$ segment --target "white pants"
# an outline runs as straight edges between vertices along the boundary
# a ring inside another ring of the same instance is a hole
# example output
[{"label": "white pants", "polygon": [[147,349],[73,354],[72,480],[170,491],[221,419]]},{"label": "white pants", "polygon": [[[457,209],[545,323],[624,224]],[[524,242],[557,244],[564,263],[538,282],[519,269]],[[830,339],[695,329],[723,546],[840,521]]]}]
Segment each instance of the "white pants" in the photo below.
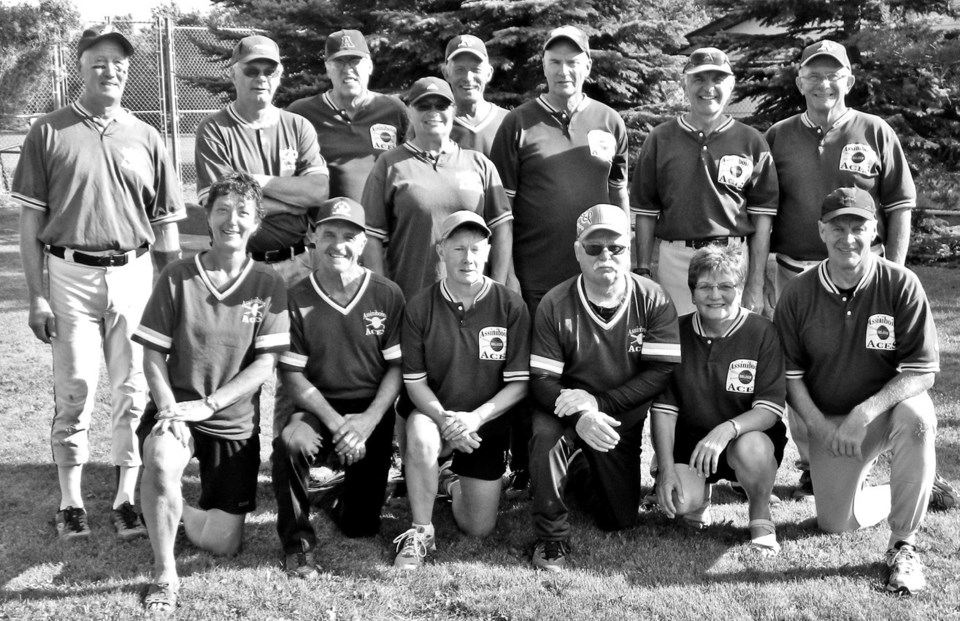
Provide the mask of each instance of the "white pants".
[{"label": "white pants", "polygon": [[139,466],[141,462],[135,432],[146,403],[147,388],[142,368],[142,348],[130,340],[139,323],[152,289],[153,268],[150,253],[145,253],[124,266],[103,268],[80,265],[52,256],[48,258],[50,289],[49,302],[55,318],[57,336],[51,340],[53,361],[55,409],[51,441],[54,462],[59,466],[73,466],[86,463],[89,457],[88,430],[93,412],[100,365],[100,350],[104,354],[111,390],[112,457],[114,465],[128,467]]},{"label": "white pants", "polygon": [[[661,240],[659,247],[657,279],[662,288],[666,291],[674,303],[678,315],[684,315],[692,312],[696,309],[692,301],[692,293],[688,284],[688,276],[689,264],[696,250],[691,247],[687,247],[683,241],[673,241]],[[744,260],[744,274],[748,268],[748,249],[747,244],[734,241],[739,247]]]}]

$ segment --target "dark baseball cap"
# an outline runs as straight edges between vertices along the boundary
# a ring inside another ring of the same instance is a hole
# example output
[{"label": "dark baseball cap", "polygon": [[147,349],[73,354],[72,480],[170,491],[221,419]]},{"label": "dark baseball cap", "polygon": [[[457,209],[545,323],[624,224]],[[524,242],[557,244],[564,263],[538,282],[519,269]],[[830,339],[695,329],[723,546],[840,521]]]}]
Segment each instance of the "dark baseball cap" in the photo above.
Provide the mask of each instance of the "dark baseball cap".
[{"label": "dark baseball cap", "polygon": [[550,33],[542,49],[547,50],[554,43],[558,40],[563,39],[569,40],[572,43],[584,53],[590,55],[590,49],[588,37],[584,32],[575,26],[567,25],[553,29]]},{"label": "dark baseball cap", "polygon": [[370,57],[370,52],[364,37],[360,31],[344,29],[333,33],[326,39],[325,50],[326,60],[332,60],[338,58],[347,56],[360,57]]},{"label": "dark baseball cap", "polygon": [[876,220],[876,204],[872,196],[863,189],[856,187],[843,187],[835,190],[826,197],[822,205],[820,221],[825,223],[841,215],[853,215],[869,220]]},{"label": "dark baseball cap", "polygon": [[246,63],[255,60],[267,60],[280,64],[280,54],[278,45],[271,38],[261,35],[253,35],[242,38],[235,46],[229,63],[231,66],[240,63]]},{"label": "dark baseball cap", "polygon": [[89,26],[82,34],[77,46],[77,54],[78,58],[82,55],[84,51],[104,40],[112,40],[120,44],[127,56],[133,55],[135,50],[133,46],[123,33],[116,29],[112,23]]},{"label": "dark baseball cap", "polygon": [[834,59],[840,63],[844,67],[849,69],[851,65],[845,47],[840,44],[830,40],[823,40],[808,46],[803,50],[800,61],[800,66],[802,67],[815,58],[827,56]]},{"label": "dark baseball cap", "polygon": [[455,103],[451,88],[446,81],[436,77],[425,77],[414,82],[407,95],[407,103],[412,106],[419,100],[429,96],[437,96],[447,100],[451,103]]},{"label": "dark baseball cap", "polygon": [[365,229],[365,213],[361,204],[351,198],[345,197],[335,197],[324,201],[318,208],[314,226],[318,226],[324,222],[335,221],[341,221],[350,223],[362,229]]},{"label": "dark baseball cap", "polygon": [[446,46],[445,55],[446,60],[450,60],[459,55],[466,53],[470,54],[478,58],[482,61],[488,61],[488,53],[484,42],[478,37],[468,34],[459,35],[450,40]]}]

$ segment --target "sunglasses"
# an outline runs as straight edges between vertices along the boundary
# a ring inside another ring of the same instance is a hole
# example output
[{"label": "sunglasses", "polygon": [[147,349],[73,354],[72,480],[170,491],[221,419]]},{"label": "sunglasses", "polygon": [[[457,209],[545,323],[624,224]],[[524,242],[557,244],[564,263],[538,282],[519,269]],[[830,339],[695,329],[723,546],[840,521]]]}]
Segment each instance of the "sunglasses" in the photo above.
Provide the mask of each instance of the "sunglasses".
[{"label": "sunglasses", "polygon": [[250,65],[244,67],[242,70],[243,75],[249,78],[256,78],[263,76],[269,79],[274,77],[279,74],[279,65],[275,66],[261,70],[261,69],[255,66]]},{"label": "sunglasses", "polygon": [[598,256],[605,250],[609,250],[610,254],[616,256],[621,255],[627,248],[627,246],[614,244],[604,245],[606,244],[592,243],[581,243],[581,246],[586,254],[590,256]]},{"label": "sunglasses", "polygon": [[418,103],[413,106],[418,112],[436,111],[443,112],[449,109],[452,104],[446,101],[437,101],[430,103]]}]

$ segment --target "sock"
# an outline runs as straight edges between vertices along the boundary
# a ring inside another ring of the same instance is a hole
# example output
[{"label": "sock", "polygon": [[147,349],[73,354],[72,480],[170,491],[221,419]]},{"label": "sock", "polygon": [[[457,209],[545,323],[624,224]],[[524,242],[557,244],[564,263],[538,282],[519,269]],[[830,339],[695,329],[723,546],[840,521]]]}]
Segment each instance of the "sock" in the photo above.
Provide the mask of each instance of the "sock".
[{"label": "sock", "polygon": [[425,525],[414,524],[412,525],[418,533],[424,534],[430,537],[434,537],[434,527],[432,523]]}]

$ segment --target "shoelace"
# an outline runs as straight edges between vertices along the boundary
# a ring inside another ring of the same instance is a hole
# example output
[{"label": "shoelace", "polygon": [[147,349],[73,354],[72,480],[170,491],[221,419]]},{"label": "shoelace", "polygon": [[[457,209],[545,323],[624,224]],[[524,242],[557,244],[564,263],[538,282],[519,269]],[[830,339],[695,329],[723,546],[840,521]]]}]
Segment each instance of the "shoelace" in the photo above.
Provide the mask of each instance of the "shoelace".
[{"label": "shoelace", "polygon": [[569,553],[569,546],[563,541],[546,541],[544,544],[544,558],[548,560],[554,560]]},{"label": "shoelace", "polygon": [[901,572],[910,573],[917,569],[918,561],[913,549],[907,546],[899,548],[891,560],[891,566],[895,565],[899,566]]},{"label": "shoelace", "polygon": [[70,508],[67,513],[67,520],[70,525],[71,529],[77,532],[83,531],[88,529],[87,522],[87,517],[84,511],[80,509]]},{"label": "shoelace", "polygon": [[401,548],[404,553],[411,549],[413,553],[420,558],[425,558],[427,554],[427,548],[426,544],[427,536],[419,532],[415,528],[411,528],[394,539],[393,542],[397,544],[396,550],[401,553]]},{"label": "shoelace", "polygon": [[139,516],[137,513],[129,503],[125,503],[121,505],[119,509],[124,526],[128,529],[138,528],[140,521]]}]

